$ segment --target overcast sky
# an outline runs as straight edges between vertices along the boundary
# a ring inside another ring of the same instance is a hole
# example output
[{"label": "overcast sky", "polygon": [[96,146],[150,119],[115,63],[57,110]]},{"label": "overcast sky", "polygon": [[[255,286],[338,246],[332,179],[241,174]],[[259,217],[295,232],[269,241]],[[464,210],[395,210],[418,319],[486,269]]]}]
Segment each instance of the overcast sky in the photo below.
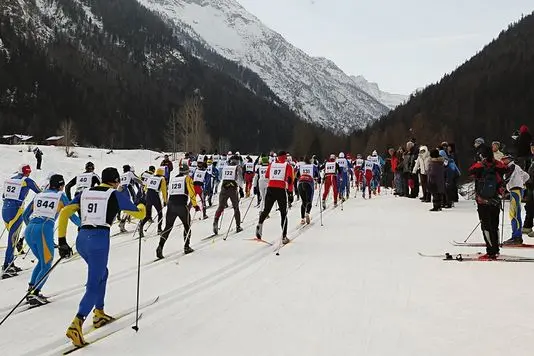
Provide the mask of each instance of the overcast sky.
[{"label": "overcast sky", "polygon": [[361,75],[379,84],[382,90],[397,93],[409,94],[416,89],[437,81],[446,73],[453,70],[494,38],[511,23],[534,10],[534,0],[248,0],[237,0],[248,10],[270,27],[281,34],[292,43],[313,56],[322,56],[331,59],[348,74]]}]

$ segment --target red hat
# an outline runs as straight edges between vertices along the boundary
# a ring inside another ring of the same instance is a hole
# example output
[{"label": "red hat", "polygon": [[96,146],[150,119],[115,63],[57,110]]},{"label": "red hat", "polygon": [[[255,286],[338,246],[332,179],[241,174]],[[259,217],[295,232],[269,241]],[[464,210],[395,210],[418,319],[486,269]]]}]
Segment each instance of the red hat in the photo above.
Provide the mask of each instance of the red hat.
[{"label": "red hat", "polygon": [[32,170],[31,169],[30,165],[26,164],[24,164],[20,167],[19,172],[20,173],[24,175],[24,176],[28,176],[30,175]]}]

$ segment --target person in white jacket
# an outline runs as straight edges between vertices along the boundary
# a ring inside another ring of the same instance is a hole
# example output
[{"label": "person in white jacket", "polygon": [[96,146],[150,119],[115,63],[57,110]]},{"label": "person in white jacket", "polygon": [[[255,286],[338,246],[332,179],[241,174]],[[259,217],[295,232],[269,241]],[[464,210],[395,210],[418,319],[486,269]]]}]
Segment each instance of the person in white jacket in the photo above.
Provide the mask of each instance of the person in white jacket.
[{"label": "person in white jacket", "polygon": [[431,202],[431,194],[428,189],[428,173],[430,162],[430,154],[427,146],[420,146],[418,157],[414,166],[412,174],[418,174],[419,172],[423,195],[420,201],[427,202]]},{"label": "person in white jacket", "polygon": [[509,172],[507,175],[507,189],[510,193],[510,199],[509,216],[511,220],[512,232],[512,237],[503,243],[507,245],[515,245],[523,243],[522,234],[522,228],[521,203],[524,188],[525,184],[530,178],[529,174],[513,162],[513,158],[506,154],[501,161],[509,167]]},{"label": "person in white jacket", "polygon": [[256,167],[255,174],[253,180],[253,186],[258,186],[260,201],[259,205],[260,209],[260,212],[264,210],[265,198],[267,190],[269,179],[266,178],[266,173],[269,163],[269,157],[262,157],[259,161],[260,165]]}]

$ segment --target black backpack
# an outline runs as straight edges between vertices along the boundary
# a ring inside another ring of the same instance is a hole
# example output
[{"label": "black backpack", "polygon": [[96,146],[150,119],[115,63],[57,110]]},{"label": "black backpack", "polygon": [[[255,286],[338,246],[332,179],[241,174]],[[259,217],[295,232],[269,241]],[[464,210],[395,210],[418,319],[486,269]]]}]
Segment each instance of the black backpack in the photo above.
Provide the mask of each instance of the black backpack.
[{"label": "black backpack", "polygon": [[498,177],[494,166],[484,169],[482,176],[477,185],[476,193],[482,198],[487,199],[495,198],[498,194]]}]

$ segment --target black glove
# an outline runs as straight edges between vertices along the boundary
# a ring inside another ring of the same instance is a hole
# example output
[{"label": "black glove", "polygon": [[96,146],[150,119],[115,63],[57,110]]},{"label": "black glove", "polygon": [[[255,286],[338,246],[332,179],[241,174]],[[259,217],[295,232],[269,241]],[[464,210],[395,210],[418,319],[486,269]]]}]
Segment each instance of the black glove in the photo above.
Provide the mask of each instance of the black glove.
[{"label": "black glove", "polygon": [[240,198],[244,198],[244,192],[242,188],[240,186],[239,191]]},{"label": "black glove", "polygon": [[194,207],[195,211],[198,212],[201,210],[199,206],[197,205],[195,206]]},{"label": "black glove", "polygon": [[62,258],[70,258],[72,255],[72,251],[71,247],[67,244],[66,239],[65,237],[62,237],[58,238],[58,250],[61,257]]},{"label": "black glove", "polygon": [[258,187],[255,186],[253,189],[254,196],[255,195],[259,195],[259,192]]}]

